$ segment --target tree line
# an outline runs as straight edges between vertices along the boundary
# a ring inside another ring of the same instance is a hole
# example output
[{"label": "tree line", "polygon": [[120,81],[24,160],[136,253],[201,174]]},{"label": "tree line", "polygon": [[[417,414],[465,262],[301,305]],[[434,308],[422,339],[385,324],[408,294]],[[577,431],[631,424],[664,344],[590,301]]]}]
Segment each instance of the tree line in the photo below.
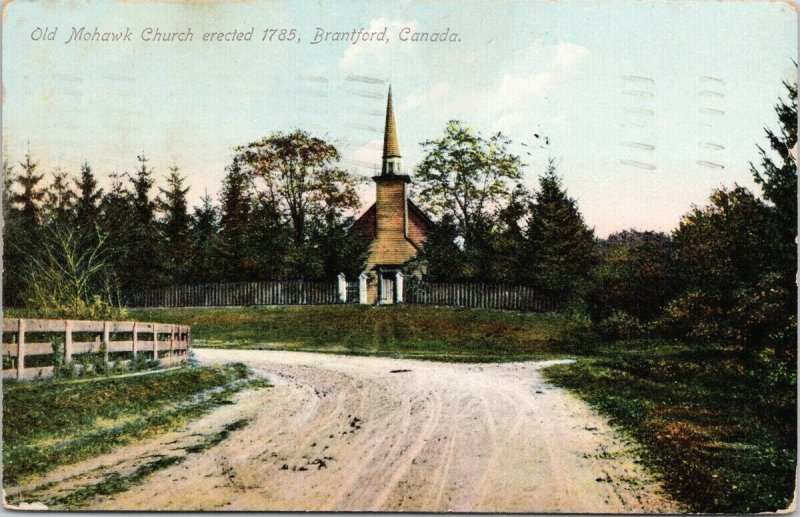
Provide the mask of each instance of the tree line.
[{"label": "tree line", "polygon": [[[414,171],[413,198],[437,223],[419,254],[406,265],[410,273],[424,270],[423,281],[480,281],[532,286],[544,295],[563,301],[575,317],[584,318],[609,337],[633,337],[652,334],[693,339],[770,343],[786,351],[793,347],[797,218],[796,173],[796,85],[785,83],[788,95],[776,107],[780,129],[766,131],[768,148],[759,147],[760,162],[750,167],[762,197],[739,185],[713,191],[707,205],[691,207],[671,234],[627,229],[600,240],[588,225],[558,175],[556,161],[550,160],[533,190],[525,187],[525,164],[511,149],[512,143],[502,132],[485,137],[462,122],[450,121],[440,137],[422,143],[423,158]],[[76,179],[57,169],[46,183],[30,154],[20,163],[3,165],[4,249],[3,306],[58,306],[60,311],[104,310],[118,304],[121,293],[178,284],[285,279],[330,280],[342,271],[352,279],[363,269],[368,246],[348,231],[360,203],[356,191],[359,179],[341,166],[337,147],[300,130],[274,134],[235,149],[216,201],[207,193],[193,210],[188,210],[186,178],[177,167],[171,167],[160,187],[145,155],[139,155],[134,171],[112,175],[109,189],[101,189],[91,165],[84,163]]]},{"label": "tree line", "polygon": [[775,107],[779,128],[764,128],[768,147],[758,146],[760,162],[749,167],[762,197],[741,185],[713,190],[705,206],[692,206],[671,233],[625,230],[600,240],[585,223],[575,200],[568,195],[551,160],[532,193],[522,185],[523,163],[509,149],[510,141],[499,133],[486,139],[457,121],[449,123],[442,138],[422,143],[426,154],[415,171],[416,195],[422,206],[439,215],[438,226],[412,265],[423,270],[431,281],[476,280],[528,285],[549,296],[564,301],[573,317],[590,322],[597,331],[610,338],[664,337],[697,341],[738,343],[759,351],[767,347],[788,359],[796,355],[797,181],[797,85],[784,82],[787,94]]},{"label": "tree line", "polygon": [[[170,167],[162,186],[157,187],[155,173],[144,155],[138,156],[135,171],[110,175],[110,188],[100,188],[97,176],[89,163],[84,164],[77,179],[58,169],[51,174],[48,183],[29,153],[21,163],[3,163],[4,251],[3,303],[5,307],[52,306],[67,312],[96,300],[101,311],[118,304],[124,293],[178,284],[279,279],[328,279],[341,272],[357,275],[365,258],[366,246],[347,231],[358,203],[356,188],[359,179],[338,166],[339,154],[334,146],[299,130],[289,134],[277,133],[237,149],[224,177],[217,202],[207,193],[193,210],[188,208],[186,178],[177,167]],[[48,292],[49,302],[43,299],[38,291],[47,292],[54,285],[71,285],[61,293]]]}]

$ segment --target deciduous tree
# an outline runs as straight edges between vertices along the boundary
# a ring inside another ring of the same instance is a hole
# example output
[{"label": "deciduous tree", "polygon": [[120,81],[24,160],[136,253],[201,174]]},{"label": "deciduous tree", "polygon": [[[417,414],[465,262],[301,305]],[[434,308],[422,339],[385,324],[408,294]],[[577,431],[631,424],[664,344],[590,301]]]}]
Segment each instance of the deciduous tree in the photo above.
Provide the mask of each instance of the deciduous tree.
[{"label": "deciduous tree", "polygon": [[260,196],[264,197],[287,214],[292,226],[295,245],[301,246],[307,236],[307,228],[313,218],[322,216],[329,211],[340,213],[355,210],[360,204],[355,188],[358,179],[339,166],[340,155],[335,146],[302,130],[289,133],[276,132],[260,140],[238,148],[237,159],[257,187]]},{"label": "deciduous tree", "polygon": [[466,251],[473,247],[473,239],[483,238],[487,214],[493,214],[508,204],[514,185],[522,176],[520,159],[508,150],[510,140],[501,133],[494,134],[487,139],[461,121],[453,120],[447,123],[443,137],[421,143],[425,155],[415,170],[415,178],[420,203],[432,214],[447,214],[456,222],[459,234],[464,240]]}]

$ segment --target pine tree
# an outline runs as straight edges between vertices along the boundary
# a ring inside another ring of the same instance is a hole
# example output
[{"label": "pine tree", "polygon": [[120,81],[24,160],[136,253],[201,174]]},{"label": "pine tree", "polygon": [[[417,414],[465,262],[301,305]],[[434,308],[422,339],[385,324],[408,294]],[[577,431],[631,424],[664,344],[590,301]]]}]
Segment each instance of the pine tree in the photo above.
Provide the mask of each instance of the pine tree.
[{"label": "pine tree", "polygon": [[527,233],[526,251],[521,269],[528,282],[543,292],[564,300],[571,298],[575,293],[579,284],[586,279],[596,260],[594,231],[587,227],[577,207],[576,201],[568,196],[555,170],[552,159],[544,175],[540,177],[539,186],[534,198]]},{"label": "pine tree", "polygon": [[97,187],[97,182],[93,173],[91,167],[88,163],[84,163],[81,167],[81,175],[79,180],[75,180],[75,184],[78,190],[75,205],[75,224],[83,236],[94,235],[99,220],[100,210],[100,202],[103,196],[103,190]]},{"label": "pine tree", "polygon": [[68,175],[66,172],[56,169],[53,173],[53,178],[52,182],[45,191],[45,204],[48,222],[51,224],[67,226],[72,224],[72,212],[76,197],[75,193],[70,187]]},{"label": "pine tree", "polygon": [[751,163],[751,170],[757,183],[761,186],[764,198],[772,203],[776,229],[783,267],[793,278],[796,267],[797,249],[795,239],[797,235],[797,150],[797,84],[784,82],[788,95],[788,100],[781,99],[775,107],[781,129],[777,133],[769,128],[764,129],[771,149],[777,154],[777,158],[762,147],[758,146],[761,157],[760,169]]},{"label": "pine tree", "polygon": [[[38,163],[34,162],[28,152],[20,165],[23,171],[13,178],[13,182],[21,187],[15,191],[12,184],[7,187],[10,201],[4,231],[4,269],[3,273],[4,289],[4,307],[18,307],[23,305],[24,278],[30,262],[29,258],[31,253],[36,250],[42,231],[42,206],[46,192],[40,184],[43,178],[43,174],[35,174]],[[6,165],[3,172],[10,174],[11,168]],[[4,177],[4,182],[10,179]]]},{"label": "pine tree", "polygon": [[183,187],[185,178],[180,175],[178,167],[174,166],[169,169],[170,173],[167,179],[167,189],[159,189],[164,198],[160,208],[164,212],[163,228],[168,248],[168,273],[173,283],[184,283],[191,261],[190,225],[191,219],[187,211],[186,195],[189,189]]},{"label": "pine tree", "polygon": [[531,193],[520,183],[513,190],[507,205],[497,212],[496,228],[492,244],[492,256],[490,277],[493,282],[518,284],[522,282],[523,276],[519,266],[525,250],[525,232],[527,219],[532,201]]},{"label": "pine tree", "polygon": [[238,159],[234,159],[233,163],[228,168],[223,184],[221,199],[220,235],[223,245],[223,276],[226,281],[238,281],[250,278],[256,266],[256,262],[251,251],[251,241],[249,234],[251,227],[252,197],[251,185],[247,176],[242,170],[241,165]]},{"label": "pine tree", "polygon": [[432,233],[428,237],[419,253],[406,264],[407,271],[424,271],[425,280],[433,282],[450,282],[468,279],[466,257],[463,248],[459,246],[458,241],[464,242],[459,236],[458,223],[451,214],[445,214],[435,226]]},{"label": "pine tree", "polygon": [[35,230],[41,221],[41,205],[45,197],[45,190],[39,185],[44,175],[35,173],[38,163],[32,161],[29,152],[25,157],[25,162],[20,162],[23,172],[16,178],[22,189],[22,193],[15,193],[12,197],[12,203],[18,205],[20,212],[22,224],[29,230]]},{"label": "pine tree", "polygon": [[[123,289],[128,290],[131,285],[136,272],[129,269],[130,264],[140,252],[134,236],[135,220],[132,205],[132,193],[128,190],[118,174],[110,173],[111,187],[107,194],[103,196],[99,206],[98,223],[97,227],[100,233],[107,236],[106,242],[111,268],[116,274]],[[91,212],[87,208],[87,214]]]},{"label": "pine tree", "polygon": [[222,243],[219,233],[219,213],[207,192],[202,199],[202,205],[196,208],[191,219],[190,234],[192,251],[190,264],[187,276],[187,282],[196,283],[217,282],[223,279],[221,266],[222,254]]},{"label": "pine tree", "polygon": [[5,160],[3,164],[3,237],[1,242],[3,259],[2,292],[2,301],[3,307],[20,307],[23,299],[19,296],[22,291],[23,263],[23,250],[25,246],[26,234],[22,226],[20,211],[12,206],[15,195],[13,188],[16,182],[14,171],[14,165]]},{"label": "pine tree", "polygon": [[[256,275],[258,279],[274,279],[301,278],[303,274],[298,275],[296,271],[292,266],[297,264],[291,259],[296,258],[298,249],[294,244],[294,233],[277,203],[264,194],[253,199],[252,209],[247,226],[252,250],[256,260]],[[303,257],[298,263],[306,263]]]},{"label": "pine tree", "polygon": [[13,185],[15,180],[14,175],[14,165],[7,160],[4,160],[2,166],[2,189],[3,187],[2,196],[2,200],[3,220],[7,220],[11,209],[11,205],[13,197]]},{"label": "pine tree", "polygon": [[133,226],[127,246],[129,280],[128,287],[134,290],[139,290],[163,286],[169,282],[166,274],[167,255],[163,234],[156,221],[155,215],[157,204],[149,195],[154,185],[153,170],[147,164],[148,160],[143,154],[136,158],[140,165],[136,172],[130,179],[132,187]]}]

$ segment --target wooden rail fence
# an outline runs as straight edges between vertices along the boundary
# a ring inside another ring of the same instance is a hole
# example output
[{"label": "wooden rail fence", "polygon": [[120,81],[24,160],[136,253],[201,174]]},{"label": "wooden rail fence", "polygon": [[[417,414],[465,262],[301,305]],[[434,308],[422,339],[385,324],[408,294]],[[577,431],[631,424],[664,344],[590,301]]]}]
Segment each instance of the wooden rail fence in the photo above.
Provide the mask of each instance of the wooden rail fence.
[{"label": "wooden rail fence", "polygon": [[557,300],[543,295],[533,288],[525,286],[481,283],[446,283],[406,282],[404,289],[404,303],[475,308],[479,308],[533,312],[557,312],[563,310],[563,304]]},{"label": "wooden rail fence", "polygon": [[[129,352],[134,359],[139,355],[159,361],[163,366],[187,361],[191,337],[191,327],[159,323],[104,321],[25,319],[3,319],[3,379],[24,379],[48,377],[53,375],[55,366],[42,366],[26,367],[26,359],[35,356],[54,356],[54,340],[63,339],[63,363],[70,363],[78,354],[97,353],[104,349],[104,360],[108,365],[118,362],[127,363],[129,360],[109,361],[109,354]],[[80,338],[92,337],[94,341],[77,341],[73,339],[76,335]],[[28,342],[32,336],[35,340]],[[121,337],[126,339],[113,339]]]}]

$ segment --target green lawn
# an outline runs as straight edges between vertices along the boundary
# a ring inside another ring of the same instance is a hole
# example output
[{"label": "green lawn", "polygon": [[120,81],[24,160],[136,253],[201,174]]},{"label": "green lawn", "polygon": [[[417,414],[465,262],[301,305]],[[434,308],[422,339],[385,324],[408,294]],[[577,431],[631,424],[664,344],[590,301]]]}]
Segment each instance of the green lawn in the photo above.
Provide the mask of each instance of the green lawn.
[{"label": "green lawn", "polygon": [[348,305],[344,306],[313,306],[131,310],[130,317],[143,321],[166,322],[192,325],[193,346],[259,349],[279,349],[372,355],[452,361],[489,362],[562,357],[586,352],[593,343],[583,328],[569,322],[563,316],[406,305],[387,307]]},{"label": "green lawn", "polygon": [[602,348],[595,357],[579,359],[575,364],[553,366],[544,372],[554,382],[573,391],[611,418],[612,422],[632,433],[645,448],[647,462],[663,474],[666,488],[692,511],[734,513],[769,512],[787,508],[792,500],[795,484],[796,444],[796,371],[766,360],[747,356],[734,349],[721,347],[674,345],[644,341],[636,343],[620,343]]},{"label": "green lawn", "polygon": [[249,386],[263,385],[263,379],[251,379],[251,374],[242,364],[219,367],[187,366],[140,375],[73,380],[44,380],[20,382],[3,381],[3,482],[5,486],[14,486],[35,475],[42,474],[59,465],[69,464],[105,453],[128,443],[176,428],[227,401],[234,392]]}]

